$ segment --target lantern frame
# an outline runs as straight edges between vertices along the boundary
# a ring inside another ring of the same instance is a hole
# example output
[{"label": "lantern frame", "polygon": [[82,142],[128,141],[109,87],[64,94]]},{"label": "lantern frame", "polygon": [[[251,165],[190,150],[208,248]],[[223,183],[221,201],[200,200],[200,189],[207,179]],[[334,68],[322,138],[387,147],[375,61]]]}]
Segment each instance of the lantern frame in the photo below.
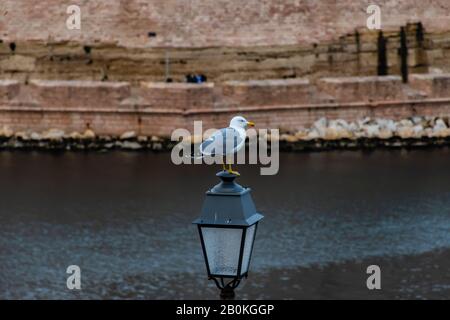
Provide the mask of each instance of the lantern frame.
[{"label": "lantern frame", "polygon": [[[250,194],[251,188],[245,188],[234,182],[236,175],[226,171],[221,171],[216,175],[223,181],[206,192],[206,198],[203,205],[201,216],[192,222],[197,225],[201,243],[203,255],[209,280],[214,280],[216,285],[221,291],[221,297],[225,299],[234,298],[234,290],[239,284],[243,277],[247,278],[249,270],[254,247],[258,223],[264,216],[257,212]],[[232,229],[241,230],[238,258],[238,262],[236,270],[236,274],[224,274],[212,273],[209,260],[207,246],[203,228],[222,229]],[[242,272],[244,260],[244,256],[248,230],[254,226],[252,243],[250,245],[247,268],[246,272]]]},{"label": "lantern frame", "polygon": [[[257,230],[258,222],[254,224],[249,226],[232,226],[226,225],[204,224],[198,224],[198,230],[201,242],[203,254],[207,270],[208,278],[236,278],[240,279],[248,277],[248,272],[250,267],[254,244]],[[227,229],[233,229],[242,230],[240,242],[239,256],[238,261],[236,274],[216,274],[212,273],[210,269],[210,265],[205,242],[202,231],[202,228]],[[253,226],[255,226],[255,230],[253,232],[253,238],[252,242],[250,246],[249,258],[247,269],[244,273],[241,272],[243,268],[243,263],[244,253],[247,235],[247,230]]]}]

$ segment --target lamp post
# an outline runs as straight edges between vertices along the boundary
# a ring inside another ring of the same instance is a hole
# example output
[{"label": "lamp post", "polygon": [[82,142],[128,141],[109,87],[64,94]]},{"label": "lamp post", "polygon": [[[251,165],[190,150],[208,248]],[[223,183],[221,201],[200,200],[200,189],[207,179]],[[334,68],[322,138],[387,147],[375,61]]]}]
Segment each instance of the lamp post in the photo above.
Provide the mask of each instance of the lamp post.
[{"label": "lamp post", "polygon": [[250,194],[250,188],[245,188],[234,182],[236,175],[223,170],[216,175],[223,181],[207,191],[200,218],[193,221],[198,227],[204,258],[209,279],[214,281],[217,287],[221,290],[220,297],[224,299],[234,299],[234,290],[239,284],[243,277],[247,277],[258,223],[263,217],[261,214],[257,213]]}]

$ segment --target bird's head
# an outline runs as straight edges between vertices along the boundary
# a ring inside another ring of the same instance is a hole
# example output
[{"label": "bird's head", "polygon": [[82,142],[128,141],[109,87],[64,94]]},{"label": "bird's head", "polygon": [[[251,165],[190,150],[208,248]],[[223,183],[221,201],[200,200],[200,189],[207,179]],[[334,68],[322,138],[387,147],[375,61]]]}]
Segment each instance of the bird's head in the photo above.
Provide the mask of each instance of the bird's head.
[{"label": "bird's head", "polygon": [[248,127],[253,127],[256,125],[252,122],[250,121],[247,121],[244,117],[240,116],[234,116],[230,122],[230,127],[241,128],[245,129]]}]

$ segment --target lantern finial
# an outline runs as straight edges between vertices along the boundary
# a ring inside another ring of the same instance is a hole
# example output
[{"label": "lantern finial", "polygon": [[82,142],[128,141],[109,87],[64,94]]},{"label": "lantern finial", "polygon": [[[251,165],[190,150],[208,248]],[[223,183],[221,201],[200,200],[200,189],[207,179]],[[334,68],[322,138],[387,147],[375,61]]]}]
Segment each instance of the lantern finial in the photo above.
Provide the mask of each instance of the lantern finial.
[{"label": "lantern finial", "polygon": [[238,176],[227,171],[221,171],[216,174],[222,181],[211,189],[212,194],[213,193],[222,194],[238,194],[245,190],[242,186],[238,184],[233,180]]}]

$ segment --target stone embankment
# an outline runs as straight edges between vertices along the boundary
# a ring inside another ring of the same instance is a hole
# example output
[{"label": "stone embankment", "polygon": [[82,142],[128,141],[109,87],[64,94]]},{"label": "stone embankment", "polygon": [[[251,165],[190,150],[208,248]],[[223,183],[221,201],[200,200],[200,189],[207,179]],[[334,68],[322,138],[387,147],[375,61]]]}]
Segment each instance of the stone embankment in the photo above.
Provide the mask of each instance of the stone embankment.
[{"label": "stone embankment", "polygon": [[192,133],[194,121],[202,121],[203,130],[226,126],[234,115],[239,114],[255,122],[258,128],[278,129],[282,132],[293,132],[312,127],[319,118],[341,119],[351,123],[369,117],[373,119],[389,119],[396,121],[418,117],[450,117],[450,74],[412,74],[408,84],[404,84],[399,76],[322,78],[315,82],[305,79],[278,79],[255,81],[232,81],[220,84],[211,83],[191,84],[147,82],[136,85],[124,82],[66,81],[33,80],[27,84],[12,80],[0,80],[0,127],[8,131],[42,134],[51,129],[63,130],[67,134],[74,132],[83,133],[90,129],[98,136],[120,137],[124,132],[133,131],[139,136],[169,137],[176,128],[185,128]]},{"label": "stone embankment", "polygon": [[[356,121],[348,122],[342,119],[330,120],[323,118],[318,120],[309,128],[302,128],[295,132],[281,133],[278,138],[281,150],[288,150],[292,151],[309,150],[386,147],[396,148],[403,147],[417,147],[450,145],[450,117],[443,118],[435,117],[422,117],[418,116],[398,121],[387,119],[372,119],[367,117]],[[152,136],[140,136],[134,131],[127,131],[119,136],[97,135],[90,128],[81,133],[76,131],[68,133],[58,129],[52,129],[42,132],[27,132],[23,131],[13,132],[9,127],[5,126],[0,129],[0,149],[33,149],[56,150],[142,150],[165,151],[170,150],[177,142],[164,137]],[[273,139],[269,134],[268,139]]]},{"label": "stone embankment", "polygon": [[317,150],[343,148],[343,149],[360,148],[389,147],[387,148],[447,146],[450,145],[450,118],[426,117],[417,116],[399,121],[379,118],[375,119],[367,117],[360,120],[349,122],[341,119],[333,120],[329,120],[322,118],[316,121],[312,127],[299,130],[295,132],[281,134],[279,138],[280,142],[280,148],[283,150]]}]

